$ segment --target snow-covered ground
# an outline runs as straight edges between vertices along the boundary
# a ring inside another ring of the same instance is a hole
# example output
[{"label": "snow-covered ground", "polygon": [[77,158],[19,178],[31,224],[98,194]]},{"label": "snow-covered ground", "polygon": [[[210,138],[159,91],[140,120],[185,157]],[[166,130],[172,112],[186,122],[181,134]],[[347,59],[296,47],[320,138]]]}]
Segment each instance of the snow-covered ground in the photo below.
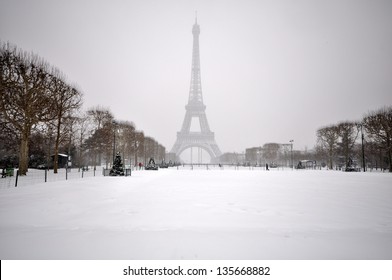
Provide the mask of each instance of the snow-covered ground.
[{"label": "snow-covered ground", "polygon": [[257,170],[191,170],[161,169],[157,171],[134,171],[131,177],[93,177],[28,185],[0,190],[0,259],[392,259],[392,173],[350,173],[320,170],[271,171]]}]

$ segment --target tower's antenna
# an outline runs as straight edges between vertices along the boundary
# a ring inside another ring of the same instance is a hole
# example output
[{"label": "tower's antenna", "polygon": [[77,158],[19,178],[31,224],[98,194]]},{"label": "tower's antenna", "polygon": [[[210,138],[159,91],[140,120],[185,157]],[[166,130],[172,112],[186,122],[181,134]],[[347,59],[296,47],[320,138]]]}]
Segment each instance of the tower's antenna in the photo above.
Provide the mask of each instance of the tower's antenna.
[{"label": "tower's antenna", "polygon": [[197,24],[197,9],[195,12],[195,24]]}]

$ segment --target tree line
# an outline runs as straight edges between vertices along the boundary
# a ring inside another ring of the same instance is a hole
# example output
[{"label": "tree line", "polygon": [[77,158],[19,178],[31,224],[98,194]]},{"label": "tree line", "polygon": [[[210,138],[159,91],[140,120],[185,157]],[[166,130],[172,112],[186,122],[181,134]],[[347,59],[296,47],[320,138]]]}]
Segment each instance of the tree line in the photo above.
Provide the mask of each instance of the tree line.
[{"label": "tree line", "polygon": [[392,106],[388,107],[384,107],[366,114],[361,121],[346,121],[322,127],[317,130],[317,136],[316,153],[328,161],[328,165],[331,170],[335,164],[346,164],[350,158],[354,158],[366,167],[384,168],[386,165],[391,173],[392,171]]},{"label": "tree line", "polygon": [[302,151],[296,150],[292,150],[293,146],[289,143],[267,143],[262,146],[247,148],[244,155],[233,153],[224,153],[220,159],[221,163],[251,165],[254,166],[268,163],[271,166],[296,166],[302,161],[306,161],[313,166],[320,167],[327,167],[330,169],[340,169],[346,167],[351,160],[356,167],[360,166],[363,168],[387,169],[392,173],[392,106],[387,106],[377,110],[367,113],[361,121],[345,121],[319,128],[316,132],[317,142],[314,149]]},{"label": "tree line", "polygon": [[60,153],[72,155],[72,164],[77,166],[109,164],[112,160],[113,153],[118,150],[131,162],[137,163],[141,159],[145,162],[147,157],[164,158],[165,148],[154,139],[144,135],[143,131],[137,131],[133,122],[116,120],[108,108],[99,107],[91,108],[85,112],[81,110],[83,103],[83,95],[77,85],[69,83],[63,73],[35,54],[26,52],[8,43],[0,43],[0,165],[18,165],[20,175],[26,175],[29,166],[45,165],[48,167],[52,163],[55,174],[58,169],[58,157]]},{"label": "tree line", "polygon": [[151,157],[157,160],[164,160],[166,152],[165,147],[158,142],[152,137],[144,135],[143,131],[136,130],[135,124],[128,121],[122,121],[116,120],[108,108],[98,106],[88,110],[80,120],[78,130],[80,139],[77,141],[80,154],[78,157],[78,165],[91,165],[95,166],[104,163],[107,165],[112,162],[115,152],[120,152],[127,165],[142,163],[146,164]]}]

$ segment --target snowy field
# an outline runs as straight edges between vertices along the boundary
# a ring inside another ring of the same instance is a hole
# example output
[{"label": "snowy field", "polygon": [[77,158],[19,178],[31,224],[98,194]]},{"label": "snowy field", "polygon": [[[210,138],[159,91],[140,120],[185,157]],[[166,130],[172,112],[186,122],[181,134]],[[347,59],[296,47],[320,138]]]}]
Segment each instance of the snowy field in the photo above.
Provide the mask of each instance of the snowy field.
[{"label": "snowy field", "polygon": [[0,259],[318,259],[392,259],[392,173],[347,173],[335,171],[295,170],[278,171],[250,170],[190,170],[162,169],[158,171],[134,171],[131,177],[91,177],[46,183],[26,184],[20,187],[0,189]]}]

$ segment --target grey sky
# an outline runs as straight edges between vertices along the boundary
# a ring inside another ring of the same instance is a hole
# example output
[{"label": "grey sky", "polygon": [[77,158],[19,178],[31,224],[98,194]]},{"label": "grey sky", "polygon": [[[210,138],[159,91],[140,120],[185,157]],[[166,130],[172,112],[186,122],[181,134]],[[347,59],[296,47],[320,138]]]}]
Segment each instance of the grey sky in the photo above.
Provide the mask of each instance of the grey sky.
[{"label": "grey sky", "polygon": [[201,30],[200,41],[202,86],[208,121],[222,152],[243,151],[248,147],[259,146],[268,142],[287,143],[292,138],[296,149],[312,148],[315,143],[315,133],[319,127],[345,120],[358,120],[367,112],[392,103],[392,1],[253,1],[249,0],[231,1],[119,1],[56,1],[0,0],[0,40],[10,42],[27,51],[33,51],[64,72],[71,82],[77,83],[85,94],[85,108],[101,104],[110,107],[116,118],[131,121],[170,150],[182,125],[189,91],[192,53],[192,28],[196,9]]}]

